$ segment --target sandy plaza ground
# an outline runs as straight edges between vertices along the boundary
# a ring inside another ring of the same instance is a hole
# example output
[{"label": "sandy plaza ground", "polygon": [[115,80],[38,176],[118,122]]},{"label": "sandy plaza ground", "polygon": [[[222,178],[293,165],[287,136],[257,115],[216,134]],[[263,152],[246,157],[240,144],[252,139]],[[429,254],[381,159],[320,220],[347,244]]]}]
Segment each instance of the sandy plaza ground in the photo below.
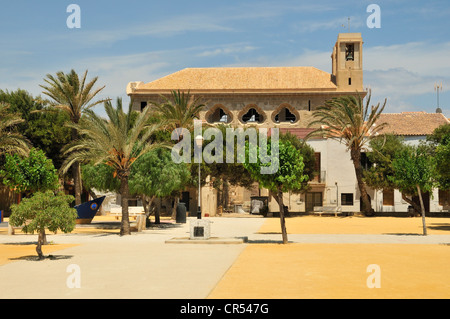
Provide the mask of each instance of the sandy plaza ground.
[{"label": "sandy plaza ground", "polygon": [[[211,217],[211,236],[216,239],[245,238],[244,243],[169,243],[172,238],[189,237],[189,218],[186,224],[177,224],[170,220],[163,220],[160,226],[153,226],[141,232],[122,237],[118,235],[118,221],[108,216],[97,216],[90,225],[78,225],[71,234],[47,234],[49,244],[43,247],[44,254],[51,257],[41,261],[37,261],[35,249],[37,235],[26,235],[17,230],[16,235],[7,235],[7,227],[0,227],[0,298],[143,298],[176,299],[237,299],[370,298],[450,298],[450,292],[450,218],[426,218],[428,236],[422,236],[422,218],[305,216],[286,218],[289,244],[281,245],[280,223],[278,218],[264,218],[241,214],[232,217]],[[79,287],[71,287],[69,282],[74,264],[79,271]],[[379,287],[369,287],[375,273]],[[378,271],[372,271],[374,265]]]}]

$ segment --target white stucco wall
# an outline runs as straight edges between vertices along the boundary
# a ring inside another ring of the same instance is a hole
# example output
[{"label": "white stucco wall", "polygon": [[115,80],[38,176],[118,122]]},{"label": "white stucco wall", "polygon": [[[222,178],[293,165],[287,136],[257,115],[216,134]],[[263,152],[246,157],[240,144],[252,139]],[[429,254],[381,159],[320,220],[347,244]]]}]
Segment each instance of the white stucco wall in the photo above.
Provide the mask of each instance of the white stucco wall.
[{"label": "white stucco wall", "polygon": [[[315,140],[309,140],[308,143],[317,152],[321,152],[321,171],[325,171],[325,177],[326,185],[323,196],[323,205],[336,205],[336,200],[338,200],[338,206],[342,206],[342,211],[347,212],[356,212],[360,211],[360,196],[353,164],[350,155],[345,146],[338,141],[330,139],[319,139]],[[341,205],[341,194],[348,193],[353,194],[353,205]]]},{"label": "white stucco wall", "polygon": [[[338,206],[341,206],[343,212],[360,212],[360,193],[355,174],[353,163],[345,146],[338,141],[330,139],[314,139],[307,142],[315,151],[321,153],[321,174],[325,173],[325,187],[323,190],[323,205],[335,206],[338,199]],[[402,199],[401,193],[397,190],[394,191],[394,206],[383,206],[383,194],[382,190],[377,191],[369,188],[367,188],[368,193],[371,198],[372,208],[377,212],[407,212],[409,204]],[[286,193],[283,198],[284,204],[289,206],[289,210],[293,212],[305,212],[305,194],[292,194]],[[441,212],[444,208],[438,204],[438,190],[434,189],[430,198],[430,212]],[[342,206],[341,197],[342,193],[349,193],[353,194],[353,206],[346,205]],[[405,143],[412,145],[418,145],[421,140],[425,139],[425,136],[405,137]],[[269,197],[269,211],[275,212],[279,210],[278,205],[274,199]]]},{"label": "white stucco wall", "polygon": [[[360,211],[360,195],[353,164],[351,160],[350,155],[345,146],[338,141],[329,139],[308,140],[308,144],[317,152],[321,152],[321,170],[326,172],[326,185],[323,196],[323,205],[336,205],[336,197],[338,197],[338,205],[341,206],[341,193],[354,193],[354,202],[352,206],[342,206],[343,212],[355,212]],[[378,212],[407,212],[409,204],[403,200],[401,192],[397,190],[394,191],[394,206],[383,206],[383,192],[374,190],[367,188],[372,201],[372,207]],[[438,189],[434,189],[430,197],[430,212],[440,212],[444,209],[439,204]],[[419,145],[420,141],[425,140],[426,136],[408,136],[403,138],[408,145]]]}]

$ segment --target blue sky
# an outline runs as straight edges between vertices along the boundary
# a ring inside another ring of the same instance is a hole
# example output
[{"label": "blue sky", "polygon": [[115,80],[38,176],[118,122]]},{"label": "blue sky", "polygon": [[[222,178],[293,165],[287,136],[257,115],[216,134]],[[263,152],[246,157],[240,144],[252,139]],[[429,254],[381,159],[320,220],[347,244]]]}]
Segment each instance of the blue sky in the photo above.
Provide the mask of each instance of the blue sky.
[{"label": "blue sky", "polygon": [[[123,97],[125,102],[130,101],[124,92],[129,81],[148,82],[187,67],[264,66],[313,66],[331,73],[331,52],[339,32],[347,32],[347,23],[350,16],[350,32],[361,32],[364,40],[364,85],[372,89],[372,101],[382,101],[387,98],[386,112],[419,111],[435,112],[437,102],[434,84],[441,81],[444,87],[440,95],[440,105],[445,115],[450,118],[450,2],[446,0],[438,1],[346,1],[287,1],[283,0],[269,1],[140,1],[28,0],[8,1],[0,0],[0,89],[6,90],[24,89],[35,95],[41,94],[40,86],[46,74],[73,69],[80,73],[89,70],[89,76],[99,76],[98,85],[106,85],[102,97]],[[81,29],[71,29],[66,26],[67,8],[73,2],[81,7]],[[381,12],[381,29],[370,29],[365,22],[370,14],[366,12],[367,6],[373,3],[379,5]]]}]

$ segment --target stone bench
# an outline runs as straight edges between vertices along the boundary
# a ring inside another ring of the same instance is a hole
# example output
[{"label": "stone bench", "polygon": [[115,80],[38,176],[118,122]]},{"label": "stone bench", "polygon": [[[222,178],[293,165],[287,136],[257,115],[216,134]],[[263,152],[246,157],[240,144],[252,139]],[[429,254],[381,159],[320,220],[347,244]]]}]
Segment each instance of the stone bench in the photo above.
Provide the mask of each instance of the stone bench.
[{"label": "stone bench", "polygon": [[[137,217],[145,214],[143,206],[129,206],[128,210],[129,216],[129,217],[133,217],[136,220]],[[122,208],[120,207],[112,207],[110,213],[108,213],[112,216],[115,216],[117,220],[122,216]]]},{"label": "stone bench", "polygon": [[334,214],[336,218],[338,214],[342,214],[341,207],[333,206],[315,206],[314,209],[314,214],[319,214],[317,215],[322,216],[322,214]]}]

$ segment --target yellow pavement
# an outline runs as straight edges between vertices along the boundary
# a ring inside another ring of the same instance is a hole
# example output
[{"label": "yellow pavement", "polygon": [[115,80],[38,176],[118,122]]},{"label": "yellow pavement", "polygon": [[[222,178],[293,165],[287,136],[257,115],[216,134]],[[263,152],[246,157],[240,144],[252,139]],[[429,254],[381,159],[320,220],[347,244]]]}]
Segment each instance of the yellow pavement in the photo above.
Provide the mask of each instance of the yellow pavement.
[{"label": "yellow pavement", "polygon": [[[241,254],[210,294],[209,298],[324,298],[450,298],[450,247],[446,245],[412,244],[290,244],[285,245],[279,244],[250,244]],[[287,229],[289,234],[422,234],[422,218],[398,218],[380,217],[372,218],[358,217],[344,218],[309,216],[286,219]],[[438,218],[427,218],[428,234],[450,234],[450,225],[448,219]],[[280,233],[279,218],[267,219],[259,231],[261,233]],[[377,282],[381,288],[368,288]]]},{"label": "yellow pavement", "polygon": [[[385,234],[416,234],[420,235],[423,233],[422,224],[422,219],[419,217],[409,218],[411,217],[374,217],[354,216],[350,217],[318,216],[305,216],[301,217],[286,218],[286,227],[288,234]],[[427,234],[450,234],[450,218],[426,217]],[[268,218],[258,233],[281,233],[280,223],[279,218]]]}]

